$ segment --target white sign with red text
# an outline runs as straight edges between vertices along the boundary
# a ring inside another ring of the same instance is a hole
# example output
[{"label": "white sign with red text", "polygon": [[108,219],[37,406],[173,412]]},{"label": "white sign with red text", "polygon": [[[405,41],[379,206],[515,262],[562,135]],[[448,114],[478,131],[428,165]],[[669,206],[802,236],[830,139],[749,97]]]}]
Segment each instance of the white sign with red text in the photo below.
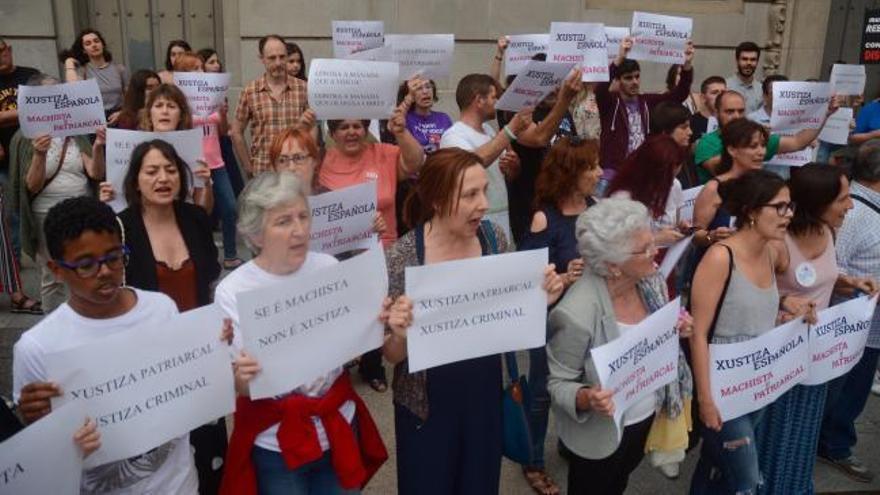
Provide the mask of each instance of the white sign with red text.
[{"label": "white sign with red text", "polygon": [[375,181],[368,181],[364,183],[310,197],[309,206],[312,212],[312,220],[309,249],[333,255],[358,249],[368,249],[377,242],[377,235],[373,230],[373,222],[377,212],[377,186]]},{"label": "white sign with red text", "polygon": [[185,95],[192,114],[196,116],[209,116],[225,103],[230,80],[230,73],[182,72],[173,72],[174,83]]},{"label": "white sign with red text", "polygon": [[349,54],[384,46],[384,21],[343,21],[335,20],[331,22],[332,36],[334,58],[341,59],[348,58]]},{"label": "white sign with red text", "polygon": [[609,72],[607,54],[607,40],[604,25],[599,23],[585,23],[551,22],[549,49],[547,57],[547,62],[562,63],[574,63],[583,70],[582,81],[609,82]]},{"label": "white sign with red text", "polygon": [[31,86],[19,86],[17,101],[18,117],[22,135],[28,139],[48,134],[54,137],[63,137],[95,133],[98,127],[106,125],[105,111],[99,87],[95,79],[51,85]]},{"label": "white sign with red text", "polygon": [[636,11],[633,15],[631,30],[633,38],[633,45],[628,57],[635,60],[642,60],[670,64],[683,64],[685,60],[685,52],[688,40],[692,37],[693,22],[692,18],[679,17],[640,12]]},{"label": "white sign with red text", "polygon": [[546,55],[549,49],[549,34],[535,34],[513,35],[507,36],[508,44],[505,54],[505,76],[517,75],[536,54],[543,53]]},{"label": "white sign with red text", "polygon": [[498,110],[517,112],[527,107],[534,107],[553,91],[559,87],[575,65],[571,63],[554,63],[534,60],[528,62],[524,69],[519,73],[494,106]]},{"label": "white sign with red text", "polygon": [[630,28],[626,27],[619,27],[605,26],[606,39],[607,45],[606,45],[609,63],[615,60],[619,54],[620,45],[625,38],[630,35]]},{"label": "white sign with red text", "polygon": [[873,314],[877,303],[877,297],[862,296],[818,312],[818,322],[810,327],[810,363],[808,376],[804,383],[808,385],[819,385],[845,374],[856,365],[861,358],[870,332]]}]

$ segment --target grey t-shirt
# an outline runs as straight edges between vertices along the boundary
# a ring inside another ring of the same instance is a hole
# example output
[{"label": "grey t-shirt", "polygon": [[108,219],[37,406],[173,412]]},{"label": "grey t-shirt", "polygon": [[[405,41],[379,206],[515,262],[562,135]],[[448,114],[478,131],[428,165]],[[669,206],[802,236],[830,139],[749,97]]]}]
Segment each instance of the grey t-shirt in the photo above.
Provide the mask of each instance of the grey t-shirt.
[{"label": "grey t-shirt", "polygon": [[105,111],[117,110],[122,107],[124,90],[127,86],[129,78],[128,69],[121,65],[112,62],[100,69],[96,68],[90,63],[85,65],[85,79],[96,79],[102,96]]}]

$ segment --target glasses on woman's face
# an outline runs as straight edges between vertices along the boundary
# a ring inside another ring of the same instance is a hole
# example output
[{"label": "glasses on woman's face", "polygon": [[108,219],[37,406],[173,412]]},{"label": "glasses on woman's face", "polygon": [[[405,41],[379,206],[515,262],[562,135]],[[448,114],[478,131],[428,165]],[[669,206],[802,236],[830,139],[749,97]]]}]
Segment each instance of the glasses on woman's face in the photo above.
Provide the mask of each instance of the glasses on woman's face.
[{"label": "glasses on woman's face", "polygon": [[774,208],[779,216],[781,217],[785,216],[788,212],[794,213],[796,208],[796,203],[792,202],[776,202],[762,205],[762,207],[769,207]]},{"label": "glasses on woman's face", "polygon": [[103,256],[96,258],[86,258],[72,263],[61,260],[55,260],[59,265],[76,273],[79,278],[90,278],[96,276],[99,272],[102,265],[105,265],[112,270],[118,270],[122,268],[127,264],[128,258],[130,252],[127,246],[122,246],[119,248],[111,251]]},{"label": "glasses on woman's face", "polygon": [[647,259],[653,259],[656,255],[658,253],[658,249],[655,243],[651,242],[645,249],[640,251],[630,252],[629,254],[633,257],[639,258],[640,257]]},{"label": "glasses on woman's face", "polygon": [[296,167],[304,167],[311,164],[312,156],[308,154],[296,153],[298,154],[286,155],[279,155],[276,161],[276,165],[281,168],[287,168],[291,166]]}]

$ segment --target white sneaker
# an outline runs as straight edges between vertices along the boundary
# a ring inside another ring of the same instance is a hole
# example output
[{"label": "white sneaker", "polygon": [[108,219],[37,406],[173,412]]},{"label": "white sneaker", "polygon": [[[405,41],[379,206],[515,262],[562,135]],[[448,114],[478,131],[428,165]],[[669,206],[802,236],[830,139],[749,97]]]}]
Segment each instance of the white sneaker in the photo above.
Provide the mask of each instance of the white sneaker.
[{"label": "white sneaker", "polygon": [[678,478],[680,474],[680,463],[676,462],[660,465],[658,468],[663,475],[667,478],[673,480]]},{"label": "white sneaker", "polygon": [[876,395],[880,396],[880,370],[879,370],[875,372],[875,375],[873,384],[871,388],[871,392],[875,395]]}]

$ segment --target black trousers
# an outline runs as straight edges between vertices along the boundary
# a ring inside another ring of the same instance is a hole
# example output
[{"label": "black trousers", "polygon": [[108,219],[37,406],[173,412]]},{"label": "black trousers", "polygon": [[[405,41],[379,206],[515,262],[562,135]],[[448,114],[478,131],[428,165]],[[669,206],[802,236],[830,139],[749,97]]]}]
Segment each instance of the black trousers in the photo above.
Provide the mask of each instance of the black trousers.
[{"label": "black trousers", "polygon": [[625,427],[618,449],[608,457],[601,459],[585,459],[569,451],[568,495],[622,495],[626,490],[629,475],[637,468],[644,456],[644,448],[653,420],[653,415],[642,422]]}]

